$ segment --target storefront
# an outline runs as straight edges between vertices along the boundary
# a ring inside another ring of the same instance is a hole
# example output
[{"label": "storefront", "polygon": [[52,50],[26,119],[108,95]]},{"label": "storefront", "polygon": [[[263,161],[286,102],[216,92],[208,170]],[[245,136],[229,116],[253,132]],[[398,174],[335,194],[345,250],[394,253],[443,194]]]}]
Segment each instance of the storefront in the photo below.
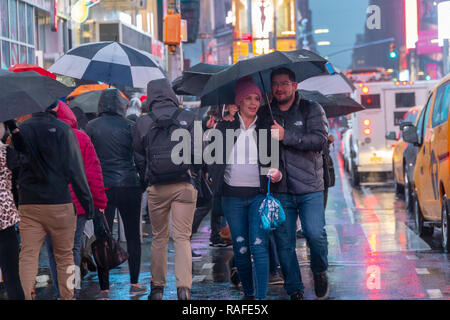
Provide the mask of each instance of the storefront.
[{"label": "storefront", "polygon": [[72,7],[72,27],[74,31],[74,45],[79,45],[85,43],[100,41],[119,41],[150,53],[152,52],[152,41],[157,33],[157,16],[156,1],[153,0],[141,1],[96,0],[98,1],[89,1],[89,5],[80,6],[80,3],[87,3],[85,2],[79,2]]},{"label": "storefront", "polygon": [[10,66],[19,63],[26,63],[35,64],[35,17],[34,13],[35,7],[23,1],[13,0],[0,0],[0,16],[1,18],[0,29],[1,51],[0,49],[1,63],[1,68],[6,69]]},{"label": "storefront", "polygon": [[259,55],[268,53],[277,50],[296,50],[296,19],[295,0],[232,0],[232,12],[234,32],[233,33],[233,63],[246,58],[252,55]]}]

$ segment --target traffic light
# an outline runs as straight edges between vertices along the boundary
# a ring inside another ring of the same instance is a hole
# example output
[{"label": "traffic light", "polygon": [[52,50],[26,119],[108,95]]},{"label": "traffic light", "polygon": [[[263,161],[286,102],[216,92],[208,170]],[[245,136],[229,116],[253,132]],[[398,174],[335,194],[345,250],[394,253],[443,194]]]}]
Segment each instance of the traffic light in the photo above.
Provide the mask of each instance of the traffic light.
[{"label": "traffic light", "polygon": [[170,9],[168,14],[164,19],[164,43],[170,46],[176,46],[180,44],[181,40],[181,14],[175,14]]},{"label": "traffic light", "polygon": [[389,53],[389,57],[390,59],[394,59],[397,58],[398,54],[397,50],[396,52],[395,44],[396,43],[392,42],[391,41]]}]

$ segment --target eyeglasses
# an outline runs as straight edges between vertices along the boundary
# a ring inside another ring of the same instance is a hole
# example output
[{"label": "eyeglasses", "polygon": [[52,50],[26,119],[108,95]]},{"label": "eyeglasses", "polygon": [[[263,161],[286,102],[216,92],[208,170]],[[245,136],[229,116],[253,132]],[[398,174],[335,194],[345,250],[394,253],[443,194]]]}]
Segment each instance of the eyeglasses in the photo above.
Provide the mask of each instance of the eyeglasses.
[{"label": "eyeglasses", "polygon": [[271,85],[274,88],[283,87],[285,88],[290,86],[293,82],[289,81],[284,81],[280,83],[276,82],[272,82]]}]

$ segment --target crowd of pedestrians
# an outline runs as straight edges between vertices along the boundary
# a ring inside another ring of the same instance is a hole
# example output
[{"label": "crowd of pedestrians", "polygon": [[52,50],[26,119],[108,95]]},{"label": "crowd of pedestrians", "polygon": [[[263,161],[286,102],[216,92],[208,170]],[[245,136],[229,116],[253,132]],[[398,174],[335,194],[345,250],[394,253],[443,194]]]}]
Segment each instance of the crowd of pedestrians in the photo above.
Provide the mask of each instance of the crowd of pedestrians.
[{"label": "crowd of pedestrians", "polygon": [[[328,149],[328,123],[323,108],[318,104],[304,99],[298,94],[294,72],[283,67],[271,73],[271,112],[262,93],[250,76],[238,80],[235,89],[235,103],[208,113],[203,120],[202,128],[208,138],[203,140],[202,148],[214,145],[213,162],[204,161],[194,142],[196,117],[194,113],[180,108],[180,103],[167,79],[149,81],[146,101],[134,98],[125,106],[117,89],[104,89],[98,104],[98,114],[88,122],[86,116],[60,100],[16,126],[15,120],[0,124],[0,138],[4,141],[8,131],[11,138],[10,145],[0,142],[0,265],[9,299],[35,299],[35,286],[40,250],[45,241],[49,255],[55,298],[68,300],[79,298],[83,235],[92,219],[96,238],[104,237],[98,218],[104,216],[111,231],[117,212],[124,226],[130,278],[130,294],[147,294],[147,286],[139,283],[141,260],[141,212],[148,210],[152,231],[150,262],[151,278],[149,300],[163,300],[168,265],[167,258],[170,229],[175,249],[175,273],[178,300],[191,300],[192,272],[192,259],[198,256],[191,248],[191,238],[206,215],[211,212],[210,247],[233,247],[232,281],[242,285],[243,299],[266,299],[270,276],[281,270],[281,282],[292,300],[303,300],[304,287],[296,253],[296,235],[298,218],[311,252],[311,266],[316,296],[325,299],[328,294],[328,247],[325,223],[326,190],[330,183],[324,155]],[[260,207],[267,193],[268,182],[273,196],[280,201],[287,219],[270,233],[261,227]],[[97,267],[100,291],[96,299],[110,299],[109,270]],[[170,138],[179,132],[187,132],[190,138],[182,143],[183,148]],[[174,156],[184,160],[180,163],[174,163]],[[268,154],[270,161],[265,161],[261,154]],[[228,131],[234,132],[230,141]]]}]

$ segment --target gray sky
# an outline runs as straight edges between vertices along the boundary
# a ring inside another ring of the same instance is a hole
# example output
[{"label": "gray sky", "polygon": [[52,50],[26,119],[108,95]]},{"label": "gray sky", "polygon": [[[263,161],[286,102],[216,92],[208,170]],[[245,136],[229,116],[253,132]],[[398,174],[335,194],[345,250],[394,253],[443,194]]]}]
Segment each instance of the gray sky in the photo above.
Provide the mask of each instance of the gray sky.
[{"label": "gray sky", "polygon": [[[332,45],[326,46],[318,46],[317,49],[322,56],[353,46],[356,39],[356,34],[364,32],[366,17],[366,11],[368,6],[369,0],[309,0],[309,5],[312,12],[312,18],[313,30],[318,29],[327,28],[331,31],[327,34],[314,35],[316,42],[321,41],[330,41]],[[343,71],[351,65],[352,51],[348,51],[331,57],[329,60],[337,67]]]}]

